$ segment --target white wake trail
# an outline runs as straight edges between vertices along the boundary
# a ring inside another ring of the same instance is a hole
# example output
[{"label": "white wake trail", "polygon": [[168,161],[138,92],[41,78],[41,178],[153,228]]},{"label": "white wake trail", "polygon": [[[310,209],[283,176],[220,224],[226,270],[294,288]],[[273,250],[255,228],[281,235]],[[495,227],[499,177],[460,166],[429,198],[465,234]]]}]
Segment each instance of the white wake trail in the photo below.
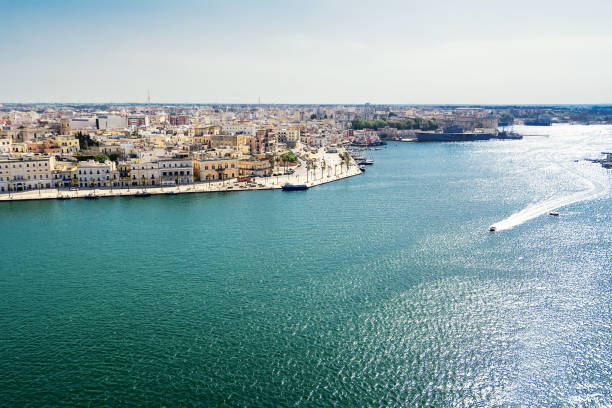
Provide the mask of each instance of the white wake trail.
[{"label": "white wake trail", "polygon": [[528,206],[522,210],[498,222],[491,225],[497,231],[510,229],[525,222],[543,215],[547,214],[552,211],[571,204],[583,201],[591,200],[607,195],[607,186],[603,184],[588,178],[576,171],[572,171],[566,166],[558,166],[566,169],[586,182],[588,189],[576,192],[566,195],[553,197],[537,203]]},{"label": "white wake trail", "polygon": [[492,225],[497,231],[510,229],[525,222],[550,212],[557,209],[577,202],[595,199],[606,194],[606,189],[593,183],[593,187],[587,190],[570,194],[566,196],[554,197],[529,206],[505,219],[498,222]]}]

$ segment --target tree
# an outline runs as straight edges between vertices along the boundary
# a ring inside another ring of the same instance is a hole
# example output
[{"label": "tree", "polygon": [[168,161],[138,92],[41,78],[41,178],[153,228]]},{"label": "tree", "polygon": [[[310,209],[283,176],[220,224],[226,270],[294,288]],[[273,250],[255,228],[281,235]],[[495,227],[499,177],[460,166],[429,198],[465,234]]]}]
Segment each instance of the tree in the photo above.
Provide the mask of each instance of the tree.
[{"label": "tree", "polygon": [[84,135],[81,131],[77,133],[77,137],[79,141],[79,147],[81,150],[85,150],[90,148],[92,146],[100,146],[100,142],[91,138],[89,135]]},{"label": "tree", "polygon": [[344,152],[343,155],[343,159],[346,164],[347,170],[348,171],[351,159],[351,158],[348,152]]}]

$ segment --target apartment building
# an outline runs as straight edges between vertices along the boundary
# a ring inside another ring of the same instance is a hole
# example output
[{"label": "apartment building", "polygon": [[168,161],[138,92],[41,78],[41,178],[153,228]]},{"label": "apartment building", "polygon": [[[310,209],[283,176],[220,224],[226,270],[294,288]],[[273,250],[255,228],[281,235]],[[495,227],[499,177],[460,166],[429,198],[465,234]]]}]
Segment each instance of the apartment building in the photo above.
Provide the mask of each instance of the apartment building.
[{"label": "apartment building", "polygon": [[223,133],[230,135],[239,134],[247,134],[254,135],[257,130],[257,125],[250,123],[231,123],[222,125],[222,129]]},{"label": "apartment building", "polygon": [[0,155],[0,192],[17,191],[22,191],[40,188],[50,188],[54,186],[52,179],[52,171],[54,167],[55,157],[46,155],[29,153],[17,156],[11,156],[7,153]]},{"label": "apartment building", "polygon": [[167,158],[157,160],[158,168],[158,179],[163,185],[180,184],[189,184],[194,182],[194,167],[192,158],[182,157],[173,157],[165,159]]},{"label": "apartment building", "polygon": [[77,170],[78,187],[108,187],[117,185],[118,178],[118,174],[115,163],[111,161],[107,161],[102,163],[92,160],[78,162]]}]

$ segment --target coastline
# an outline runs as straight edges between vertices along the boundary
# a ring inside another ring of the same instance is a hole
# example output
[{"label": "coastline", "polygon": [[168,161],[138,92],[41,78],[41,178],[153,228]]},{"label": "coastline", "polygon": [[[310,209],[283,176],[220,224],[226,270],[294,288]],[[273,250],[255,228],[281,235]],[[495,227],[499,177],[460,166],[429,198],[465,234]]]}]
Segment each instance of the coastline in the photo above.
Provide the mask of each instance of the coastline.
[{"label": "coastline", "polygon": [[[210,182],[202,182],[172,186],[135,186],[128,188],[99,188],[58,189],[54,188],[0,194],[0,202],[30,201],[39,200],[56,200],[60,196],[72,199],[83,199],[90,195],[94,195],[100,198],[137,196],[144,192],[151,195],[169,195],[226,192],[269,190],[281,189],[284,183],[301,184],[306,184],[309,188],[362,174],[355,162],[352,159],[347,171],[346,165],[334,175],[332,170],[336,166],[340,166],[340,161],[337,154],[324,154],[323,157],[330,167],[321,177],[321,169],[311,170],[311,174],[307,178],[303,165],[295,174],[289,175],[264,177],[258,176],[252,178],[253,182],[239,182],[235,179]],[[314,171],[315,177],[311,176]]]}]

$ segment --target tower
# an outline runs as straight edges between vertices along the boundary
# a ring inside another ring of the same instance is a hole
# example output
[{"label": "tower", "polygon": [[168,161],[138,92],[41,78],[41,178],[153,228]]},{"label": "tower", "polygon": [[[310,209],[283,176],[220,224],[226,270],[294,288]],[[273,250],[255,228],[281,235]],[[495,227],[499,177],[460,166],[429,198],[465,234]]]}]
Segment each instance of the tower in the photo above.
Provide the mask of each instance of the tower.
[{"label": "tower", "polygon": [[71,125],[70,118],[61,118],[60,121],[60,134],[64,135],[68,135],[71,134]]}]

